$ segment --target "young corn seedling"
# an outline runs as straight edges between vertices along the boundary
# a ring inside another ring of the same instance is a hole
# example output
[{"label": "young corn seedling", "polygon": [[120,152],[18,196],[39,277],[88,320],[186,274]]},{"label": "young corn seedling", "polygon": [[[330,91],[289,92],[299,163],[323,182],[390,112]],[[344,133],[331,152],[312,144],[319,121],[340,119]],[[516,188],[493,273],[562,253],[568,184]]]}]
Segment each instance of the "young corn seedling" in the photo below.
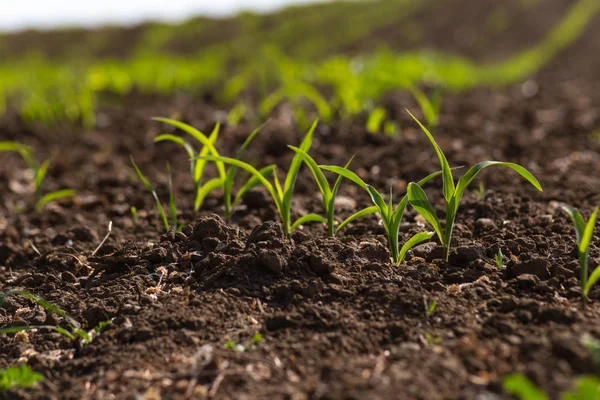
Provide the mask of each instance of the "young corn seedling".
[{"label": "young corn seedling", "polygon": [[[292,223],[291,212],[291,203],[294,186],[302,164],[302,156],[297,152],[291,163],[284,182],[283,187],[281,184],[274,168],[271,174],[273,175],[273,183],[270,182],[264,168],[259,171],[251,165],[238,159],[213,155],[199,156],[198,159],[220,163],[229,164],[235,167],[241,168],[252,175],[251,181],[255,180],[266,188],[273,200],[286,233],[291,234],[301,223],[305,223],[311,221],[326,222],[326,219],[315,214],[310,214],[299,222]],[[310,148],[314,131],[318,121],[314,122],[298,148],[306,153]]]},{"label": "young corn seedling", "polygon": [[8,141],[0,141],[0,152],[15,152],[19,154],[28,167],[34,171],[34,183],[35,187],[34,198],[34,209],[38,212],[42,210],[47,204],[60,199],[75,196],[75,191],[70,189],[64,189],[44,194],[43,195],[42,187],[49,167],[52,159],[46,159],[39,165],[33,156],[33,151],[31,147],[16,142]]},{"label": "young corn seedling", "polygon": [[74,319],[66,312],[56,305],[30,292],[22,290],[14,290],[7,292],[0,296],[0,305],[3,303],[5,298],[9,296],[19,295],[42,307],[48,312],[56,315],[62,318],[67,323],[69,327],[65,328],[55,325],[38,325],[16,326],[4,328],[0,329],[0,334],[6,334],[22,332],[41,329],[52,330],[59,333],[72,341],[79,339],[81,344],[88,344],[103,330],[112,322],[106,321],[102,322],[92,330],[88,331],[81,329],[81,324]]},{"label": "young corn seedling", "polygon": [[500,269],[501,269],[505,266],[504,261],[504,256],[500,248],[496,254],[495,254],[494,258],[496,266]]},{"label": "young corn seedling", "polygon": [[[335,227],[336,222],[334,218],[335,208],[335,201],[343,176],[339,174],[332,188],[329,184],[326,178],[316,162],[312,157],[302,150],[294,146],[288,146],[300,156],[304,162],[309,168],[313,175],[321,193],[323,201],[323,207],[325,212],[326,218],[316,214],[307,214],[295,221],[292,226],[292,230],[307,222],[323,222],[327,224],[328,236],[334,237],[337,231]],[[352,161],[353,156],[344,167],[346,170]]]},{"label": "young corn seedling", "polygon": [[44,377],[40,374],[35,372],[27,365],[18,365],[0,369],[0,392],[7,391],[17,388],[26,388],[34,386],[38,381],[43,381]]},{"label": "young corn seedling", "polygon": [[[175,232],[178,228],[176,210],[176,204],[174,198],[172,183],[172,176],[170,166],[167,162],[169,198],[169,212],[171,219],[171,225],[169,225],[169,220],[161,202],[154,188],[138,167],[131,155],[130,159],[137,175],[144,185],[151,193],[155,201],[158,212],[166,231],[169,232],[172,228]],[[137,216],[137,209],[136,214]]]},{"label": "young corn seedling", "polygon": [[[351,222],[358,218],[375,213],[379,213],[385,230],[392,257],[393,262],[398,265],[402,263],[407,253],[411,248],[433,236],[433,232],[421,232],[416,234],[400,247],[399,242],[399,230],[404,212],[408,203],[408,195],[403,196],[398,205],[394,209],[391,193],[388,204],[383,198],[382,194],[373,187],[367,184],[357,175],[346,168],[335,166],[330,166],[320,165],[320,169],[333,172],[348,179],[363,188],[369,194],[374,205],[359,211],[346,219],[339,225],[338,231]],[[441,174],[441,171],[429,175],[420,181],[419,184],[423,185],[431,179]]]},{"label": "young corn seedling", "polygon": [[[207,195],[214,190],[222,188],[224,197],[225,218],[229,219],[242,198],[251,189],[261,183],[254,175],[250,177],[234,196],[233,187],[238,166],[234,165],[227,169],[222,161],[215,161],[218,177],[203,183],[203,177],[207,160],[202,157],[209,155],[219,157],[220,156],[214,145],[219,135],[220,125],[216,125],[212,132],[208,137],[198,130],[185,123],[165,118],[152,118],[180,129],[196,139],[202,146],[201,150],[197,151],[189,144],[180,137],[170,134],[161,134],[155,138],[155,142],[169,141],[181,145],[186,151],[190,159],[190,167],[195,189],[194,211],[198,211]],[[252,141],[261,130],[264,125],[252,132],[246,139],[236,154],[235,159],[239,160]],[[264,177],[268,177],[273,173],[275,166],[271,165],[258,171]]]},{"label": "young corn seedling", "polygon": [[561,207],[571,218],[575,227],[578,250],[578,256],[580,267],[580,281],[581,287],[582,305],[585,306],[587,301],[587,297],[591,289],[600,277],[600,266],[596,267],[588,278],[588,261],[589,247],[593,234],[593,232],[600,206],[595,209],[586,224],[586,222],[580,212],[574,208],[562,203]]},{"label": "young corn seedling", "polygon": [[488,161],[483,161],[476,164],[469,169],[458,181],[456,185],[449,165],[445,156],[431,134],[426,127],[407,110],[410,115],[416,122],[427,136],[436,151],[442,170],[443,190],[443,194],[446,204],[446,219],[444,229],[434,210],[422,188],[420,183],[410,183],[408,186],[408,196],[411,206],[428,221],[433,228],[443,246],[445,259],[448,260],[450,249],[455,218],[463,195],[466,189],[479,173],[484,169],[491,166],[505,166],[517,172],[537,189],[542,192],[542,187],[534,176],[524,168],[516,164],[508,162]]}]

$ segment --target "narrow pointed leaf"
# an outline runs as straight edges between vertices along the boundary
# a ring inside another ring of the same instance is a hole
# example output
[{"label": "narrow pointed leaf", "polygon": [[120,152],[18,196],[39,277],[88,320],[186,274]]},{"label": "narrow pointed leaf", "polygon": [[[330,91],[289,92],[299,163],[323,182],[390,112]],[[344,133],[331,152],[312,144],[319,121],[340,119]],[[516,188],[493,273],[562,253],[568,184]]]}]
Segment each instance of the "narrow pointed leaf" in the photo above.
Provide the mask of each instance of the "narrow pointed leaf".
[{"label": "narrow pointed leaf", "polygon": [[430,203],[423,189],[417,183],[410,183],[408,186],[408,195],[409,201],[412,207],[429,222],[434,229],[440,240],[443,244],[444,238],[441,226],[434,209]]},{"label": "narrow pointed leaf", "polygon": [[491,166],[502,166],[507,167],[517,172],[537,189],[541,192],[543,190],[537,179],[528,171],[520,165],[508,162],[488,161],[484,161],[476,164],[469,169],[460,179],[456,187],[457,207],[463,194],[466,189],[479,173],[484,169]]},{"label": "narrow pointed leaf", "polygon": [[342,229],[347,225],[355,220],[364,216],[373,214],[378,212],[379,208],[376,206],[370,206],[359,211],[347,218],[337,227],[336,232],[338,232]]},{"label": "narrow pointed leaf", "polygon": [[[298,152],[296,153],[292,161],[289,169],[284,183],[283,190],[284,195],[283,204],[288,204],[290,203],[294,185],[296,180],[302,163],[302,159]],[[299,148],[303,151],[307,153],[309,150],[312,143],[312,139],[313,133],[317,126],[318,120],[315,120],[312,125],[308,132],[301,143]]]},{"label": "narrow pointed leaf", "polygon": [[379,209],[379,212],[384,224],[387,226],[389,225],[390,210],[387,205],[381,194],[373,187],[367,184],[367,188],[373,202]]},{"label": "narrow pointed leaf", "polygon": [[51,160],[47,158],[40,166],[35,172],[35,184],[36,190],[40,188],[43,182],[48,170]]},{"label": "narrow pointed leaf", "polygon": [[16,152],[32,152],[32,148],[30,146],[24,145],[20,143],[12,141],[0,141],[0,152],[7,152],[11,151]]},{"label": "narrow pointed leaf", "polygon": [[58,306],[26,290],[13,290],[6,292],[0,296],[0,305],[4,302],[4,298],[11,296],[18,295],[27,299],[35,303],[43,308],[47,311],[55,314],[65,319],[65,321],[74,327],[78,327],[81,325],[71,317],[68,313]]},{"label": "narrow pointed leaf", "polygon": [[[406,194],[400,201],[395,210],[392,216],[392,220],[399,225],[400,221],[398,221],[398,218],[401,219],[409,201],[408,194]],[[420,186],[422,186],[429,181],[434,178],[442,174],[441,170],[434,173],[430,174],[416,183]],[[452,170],[460,168],[461,167],[455,167],[457,168],[452,168]]]},{"label": "narrow pointed leaf", "polygon": [[280,199],[283,201],[284,195],[284,193],[280,183],[280,181],[277,174],[273,174],[273,178],[275,186],[275,188]]},{"label": "narrow pointed leaf", "polygon": [[177,222],[176,205],[174,196],[172,176],[171,168],[169,163],[167,162],[166,166],[167,172],[168,181],[169,201],[169,205],[171,220],[172,229],[176,231],[177,229]]},{"label": "narrow pointed leaf", "polygon": [[340,175],[349,180],[355,183],[369,193],[368,185],[357,175],[353,172],[343,167],[335,166],[321,165],[318,167],[323,170],[333,172]]},{"label": "narrow pointed leaf", "polygon": [[300,226],[306,223],[311,222],[316,222],[327,223],[327,219],[317,214],[306,214],[294,222],[292,226],[292,231],[296,229]]},{"label": "narrow pointed leaf", "polygon": [[20,326],[4,328],[0,329],[0,334],[16,333],[19,332],[37,329],[42,329],[53,330],[74,341],[75,336],[65,329],[57,326],[45,325],[30,325],[28,326]]},{"label": "narrow pointed leaf", "polygon": [[429,131],[411,112],[407,110],[409,114],[427,136],[434,148],[437,154],[440,164],[442,170],[443,180],[443,191],[446,201],[449,201],[453,195],[455,187],[451,169],[446,158],[441,149],[435,140],[433,136]]},{"label": "narrow pointed leaf", "polygon": [[219,189],[222,185],[222,180],[219,178],[213,178],[202,185],[198,191],[195,200],[194,209],[198,211],[201,207],[207,195],[214,190]]},{"label": "narrow pointed leaf", "polygon": [[[233,204],[237,204],[246,193],[261,183],[256,176],[251,176],[248,180],[238,191],[234,199]],[[259,173],[265,178],[267,178],[274,174],[276,167],[275,165],[270,165],[259,170]]]},{"label": "narrow pointed leaf", "polygon": [[256,176],[259,181],[268,191],[272,197],[275,203],[278,210],[281,210],[281,203],[280,198],[276,190],[270,182],[257,170],[249,164],[242,161],[231,158],[220,156],[202,156],[198,159],[203,159],[211,161],[219,161],[226,164],[234,165],[244,170],[254,176]]},{"label": "narrow pointed leaf", "polygon": [[36,205],[36,210],[39,211],[44,208],[45,205],[54,201],[65,198],[74,196],[76,193],[76,191],[71,189],[64,189],[48,193],[43,196]]},{"label": "narrow pointed leaf", "polygon": [[[155,117],[153,120],[159,121],[170,125],[182,130],[190,135],[200,142],[204,146],[200,153],[202,155],[212,154],[214,156],[220,156],[213,144],[217,138],[219,130],[218,131],[219,124],[216,125],[211,134],[211,138],[206,137],[203,133],[189,125],[182,122],[170,119]],[[223,164],[219,162],[215,162],[220,175],[223,179],[225,176],[225,172]],[[203,164],[199,162],[196,166],[195,177],[196,179],[200,169],[203,170]]]},{"label": "narrow pointed leaf", "polygon": [[301,159],[306,163],[312,173],[324,199],[325,202],[328,202],[331,197],[331,192],[328,181],[324,175],[316,162],[312,157],[302,150],[296,147],[292,146],[287,146],[295,152],[300,155]]},{"label": "narrow pointed leaf", "polygon": [[592,237],[597,217],[600,207],[599,205],[594,211],[590,217],[584,229],[579,245],[579,253],[587,253]]},{"label": "narrow pointed leaf", "polygon": [[576,233],[577,244],[581,243],[581,239],[583,235],[585,228],[586,223],[580,212],[574,208],[565,204],[561,204],[561,208],[568,213],[574,224]]},{"label": "narrow pointed leaf", "polygon": [[[233,190],[233,185],[237,170],[236,166],[232,165],[228,170],[223,184],[224,196],[229,199]],[[240,160],[245,150],[260,131],[267,123],[268,121],[259,127],[254,130],[245,140],[240,148],[237,152],[235,158]]]},{"label": "narrow pointed leaf", "polygon": [[404,244],[400,250],[399,255],[399,259],[395,260],[396,264],[401,264],[404,260],[408,251],[415,246],[431,238],[434,234],[434,232],[421,232],[414,235],[406,242]]},{"label": "narrow pointed leaf", "polygon": [[600,266],[597,266],[592,273],[589,278],[583,290],[584,297],[585,296],[587,296],[595,284],[600,278]]},{"label": "narrow pointed leaf", "polygon": [[148,180],[143,174],[135,162],[132,156],[129,157],[139,178],[151,193],[155,201],[156,207],[162,222],[167,232],[169,231],[169,223],[166,214],[158,196],[155,190]]}]

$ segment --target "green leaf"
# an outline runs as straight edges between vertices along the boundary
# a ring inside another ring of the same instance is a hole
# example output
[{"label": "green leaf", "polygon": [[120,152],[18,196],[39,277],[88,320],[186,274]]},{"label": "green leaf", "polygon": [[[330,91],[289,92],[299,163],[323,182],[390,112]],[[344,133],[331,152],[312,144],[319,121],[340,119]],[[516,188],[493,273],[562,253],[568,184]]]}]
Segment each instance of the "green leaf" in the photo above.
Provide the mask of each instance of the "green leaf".
[{"label": "green leaf", "polygon": [[421,232],[412,236],[408,241],[404,243],[399,253],[399,260],[394,260],[396,264],[400,264],[403,262],[408,251],[415,246],[431,238],[434,234],[434,232]]},{"label": "green leaf", "polygon": [[436,107],[425,94],[425,93],[415,86],[410,85],[408,89],[411,93],[419,105],[424,116],[428,126],[434,126],[437,122],[438,114],[439,110],[436,109]]},{"label": "green leaf", "polygon": [[413,119],[420,127],[429,139],[435,150],[437,154],[440,164],[442,170],[443,180],[443,189],[444,197],[448,203],[454,194],[455,187],[451,169],[446,158],[441,149],[429,131],[410,111],[406,110]]},{"label": "green leaf", "polygon": [[511,374],[503,379],[503,386],[504,390],[513,395],[517,396],[521,400],[548,400],[548,396],[531,381],[525,376],[521,374]]},{"label": "green leaf", "polygon": [[353,172],[344,167],[324,165],[320,165],[319,168],[323,170],[333,172],[340,175],[349,180],[355,183],[369,193],[368,185],[357,175]]},{"label": "green leaf", "polygon": [[76,335],[81,339],[82,339],[84,343],[90,343],[91,339],[90,334],[86,331],[82,329],[74,329],[73,332]]},{"label": "green leaf", "polygon": [[[234,199],[233,204],[237,204],[246,193],[261,183],[256,176],[251,176],[246,183],[246,184],[241,187],[238,191]],[[276,165],[270,165],[259,170],[259,172],[264,178],[268,178],[274,173],[276,169]]]},{"label": "green leaf", "polygon": [[[392,225],[399,225],[401,221],[403,214],[409,201],[408,192],[400,201],[392,215]],[[434,173],[430,174],[424,178],[418,181],[417,184],[421,187],[430,180],[442,174],[441,170]],[[459,167],[453,168],[453,170],[459,168]]]},{"label": "green leaf", "polygon": [[586,283],[585,287],[583,288],[583,292],[584,296],[587,296],[593,287],[600,277],[600,266],[597,266],[592,273]]},{"label": "green leaf", "polygon": [[174,195],[172,179],[172,174],[170,165],[167,161],[166,165],[168,181],[169,201],[169,205],[171,220],[172,228],[175,232],[178,226],[177,221],[177,212],[175,200]]},{"label": "green leaf", "polygon": [[13,366],[6,368],[0,370],[0,391],[7,391],[16,388],[25,388],[34,386],[37,382],[42,381],[44,378],[41,374],[33,372],[29,366],[25,365],[18,366]]},{"label": "green leaf", "polygon": [[151,193],[155,201],[156,206],[160,217],[167,232],[169,231],[169,223],[166,214],[158,196],[155,190],[148,180],[143,174],[135,162],[132,156],[130,156],[130,159],[138,176],[143,183],[146,187]]},{"label": "green leaf", "polygon": [[283,200],[284,196],[284,193],[280,183],[280,181],[277,174],[275,173],[274,172],[273,176],[276,192],[278,195],[280,200]]},{"label": "green leaf", "polygon": [[209,193],[217,189],[222,186],[222,180],[219,178],[213,178],[201,186],[198,191],[195,200],[194,209],[199,210],[202,205],[204,200]]},{"label": "green leaf", "polygon": [[[285,180],[283,188],[284,197],[283,200],[283,204],[289,205],[291,201],[292,193],[302,162],[302,158],[300,154],[296,153],[292,161]],[[313,133],[317,126],[318,120],[315,120],[300,145],[300,149],[306,153],[308,152],[312,143],[312,139]]]},{"label": "green leaf", "polygon": [[161,134],[154,139],[155,143],[166,141],[174,142],[174,143],[178,144],[184,148],[190,159],[190,167],[191,173],[194,178],[195,170],[195,165],[196,159],[195,161],[196,154],[194,149],[191,145],[181,138],[177,136],[170,134]]},{"label": "green leaf", "polygon": [[432,227],[433,227],[441,242],[444,243],[444,238],[441,226],[436,214],[425,193],[419,185],[415,183],[409,183],[408,188],[408,195],[409,201],[412,207],[429,222]]},{"label": "green leaf", "polygon": [[586,223],[579,211],[574,208],[563,203],[561,207],[571,218],[573,222],[575,227],[577,243],[578,245],[581,243],[581,239],[584,233]]},{"label": "green leaf", "polygon": [[479,173],[484,169],[491,166],[502,166],[510,168],[518,173],[540,191],[543,190],[539,182],[529,171],[517,164],[508,162],[488,161],[482,161],[473,166],[460,178],[455,191],[455,197],[457,198],[456,205],[456,209],[457,209],[464,192],[466,189]]},{"label": "green leaf", "polygon": [[41,198],[38,202],[35,207],[37,211],[39,211],[44,208],[47,204],[60,199],[74,196],[77,192],[75,190],[67,189],[60,190],[48,193],[41,197]]},{"label": "green leaf", "polygon": [[33,152],[32,148],[30,146],[24,145],[20,143],[12,141],[0,141],[0,152],[29,152],[29,153]]},{"label": "green leaf", "polygon": [[312,157],[302,150],[294,146],[287,146],[295,152],[300,155],[301,159],[306,163],[313,175],[321,193],[323,197],[325,203],[328,203],[332,195],[329,185],[329,183],[316,162]]},{"label": "green leaf", "polygon": [[593,234],[593,232],[600,206],[595,209],[587,223],[583,231],[579,245],[579,253],[587,253],[588,248],[590,244]]},{"label": "green leaf", "polygon": [[[213,144],[216,140],[219,130],[219,124],[216,124],[209,138],[204,135],[203,133],[189,125],[182,122],[170,119],[155,117],[153,120],[165,123],[175,127],[187,133],[196,139],[204,146],[200,153],[200,155],[212,154],[214,156],[220,156]],[[200,162],[196,163],[195,180],[200,181],[198,175],[201,175],[205,164]],[[221,162],[216,162],[217,169],[221,178],[225,179],[225,171],[224,166]]]},{"label": "green leaf", "polygon": [[317,214],[306,214],[294,222],[292,226],[292,231],[296,229],[300,226],[309,222],[316,222],[327,223],[327,219]]},{"label": "green leaf", "polygon": [[561,400],[596,400],[600,399],[600,380],[595,376],[585,376],[577,379],[575,389],[564,394],[561,398]]},{"label": "green leaf", "polygon": [[[226,200],[226,208],[228,207],[227,205],[232,193],[234,180],[237,170],[237,166],[231,166],[227,172],[225,180],[223,186],[224,196]],[[254,130],[246,139],[236,154],[235,159],[241,159],[242,155],[251,142],[265,125],[268,121],[262,125]]]},{"label": "green leaf", "polygon": [[20,326],[4,328],[0,329],[0,334],[16,333],[19,332],[37,329],[42,329],[53,330],[70,339],[70,340],[74,340],[75,336],[65,329],[57,326],[47,325],[30,325],[28,326]]},{"label": "green leaf", "polygon": [[80,324],[76,321],[65,311],[58,306],[28,291],[24,290],[12,290],[6,292],[0,296],[0,305],[4,302],[4,298],[6,297],[18,295],[27,299],[35,303],[43,308],[48,312],[53,313],[65,319],[65,321],[73,327],[79,328]]},{"label": "green leaf", "polygon": [[370,206],[359,211],[347,218],[337,227],[336,232],[338,232],[342,229],[347,225],[355,220],[364,216],[376,213],[380,210],[377,206]]},{"label": "green leaf", "polygon": [[373,186],[367,185],[368,194],[369,193],[374,204],[378,207],[380,215],[386,228],[389,227],[390,217],[391,211],[390,209],[381,195]]},{"label": "green leaf", "polygon": [[48,170],[51,160],[47,158],[35,172],[35,176],[34,180],[36,191],[40,189]]},{"label": "green leaf", "polygon": [[281,210],[282,207],[280,198],[276,190],[270,182],[257,170],[249,164],[242,161],[231,158],[220,156],[199,156],[198,159],[204,159],[210,161],[218,161],[223,163],[228,164],[234,165],[244,170],[257,178],[262,185],[266,188],[272,197],[275,203],[278,210]]}]

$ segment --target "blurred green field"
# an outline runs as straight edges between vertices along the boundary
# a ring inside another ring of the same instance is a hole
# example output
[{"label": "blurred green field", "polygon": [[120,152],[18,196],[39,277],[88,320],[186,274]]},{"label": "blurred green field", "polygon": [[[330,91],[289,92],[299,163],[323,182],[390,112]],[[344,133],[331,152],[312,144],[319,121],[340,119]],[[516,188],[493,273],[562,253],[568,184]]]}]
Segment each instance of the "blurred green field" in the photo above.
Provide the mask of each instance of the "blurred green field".
[{"label": "blurred green field", "polygon": [[[598,0],[579,0],[571,5],[548,31],[535,42],[493,61],[478,60],[466,54],[422,46],[429,31],[426,16],[435,16],[440,3],[432,1],[376,0],[356,2],[337,2],[290,8],[267,15],[246,13],[227,19],[195,18],[177,25],[150,23],[130,28],[109,27],[97,30],[67,29],[48,32],[27,32],[0,35],[0,110],[0,115],[12,108],[25,120],[53,124],[68,122],[89,127],[95,125],[95,109],[108,94],[120,96],[132,92],[163,95],[182,93],[199,97],[209,92],[218,104],[230,109],[229,122],[235,123],[242,118],[262,120],[282,101],[288,101],[296,119],[303,126],[316,115],[325,121],[367,113],[375,123],[385,117],[377,106],[381,96],[392,90],[407,90],[413,93],[427,115],[428,107],[433,119],[435,105],[422,90],[423,86],[448,91],[458,91],[484,85],[503,85],[521,80],[537,71],[581,35],[600,8]],[[535,12],[548,1],[514,0],[490,8],[477,33],[482,41],[479,47],[489,47],[509,29],[511,15]]]}]

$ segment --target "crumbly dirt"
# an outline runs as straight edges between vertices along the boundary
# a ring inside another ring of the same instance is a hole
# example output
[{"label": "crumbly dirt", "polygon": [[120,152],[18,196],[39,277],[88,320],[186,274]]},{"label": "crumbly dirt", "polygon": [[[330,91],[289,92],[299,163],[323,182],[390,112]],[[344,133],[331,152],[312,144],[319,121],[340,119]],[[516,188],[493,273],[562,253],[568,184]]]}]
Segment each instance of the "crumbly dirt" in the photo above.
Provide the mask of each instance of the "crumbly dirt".
[{"label": "crumbly dirt", "polygon": [[[600,200],[600,86],[598,72],[584,66],[600,61],[600,54],[591,52],[600,28],[597,22],[567,54],[524,84],[446,95],[436,136],[452,165],[466,165],[489,159],[517,162],[533,171],[545,188],[539,193],[509,170],[491,168],[480,175],[485,193],[467,192],[459,211],[451,260],[444,262],[435,239],[412,250],[402,266],[391,265],[381,225],[375,215],[361,220],[330,239],[321,225],[309,224],[287,237],[265,190],[251,191],[229,222],[224,221],[220,193],[210,194],[201,213],[191,212],[193,197],[187,156],[178,146],[151,141],[167,127],[150,120],[151,115],[174,116],[207,132],[224,111],[219,106],[199,99],[128,96],[123,105],[98,109],[99,126],[87,131],[72,127],[50,128],[26,124],[14,112],[0,119],[0,138],[34,145],[38,157],[53,156],[46,189],[75,188],[78,196],[49,205],[40,213],[30,212],[28,176],[20,158],[0,153],[0,290],[26,289],[61,306],[88,330],[107,319],[113,322],[87,346],[76,345],[56,333],[38,331],[18,340],[12,335],[0,336],[0,368],[23,360],[47,379],[36,388],[1,394],[5,399],[177,399],[200,398],[245,399],[509,399],[500,386],[504,375],[523,371],[553,397],[572,386],[575,376],[597,373],[600,366],[582,342],[584,335],[600,338],[600,289],[593,289],[585,311],[580,304],[574,230],[559,201],[578,207],[587,217]],[[311,153],[319,163],[340,165],[355,153],[352,169],[384,192],[391,185],[397,200],[408,184],[439,168],[431,145],[403,110],[417,108],[409,96],[391,92],[382,102],[402,131],[393,137],[366,133],[363,118],[318,125]],[[293,156],[286,144],[297,144],[305,132],[290,124],[284,105],[251,145],[245,159],[260,165],[275,163],[285,170]],[[173,166],[181,232],[164,234],[149,195],[129,165],[130,153],[166,200],[165,161]],[[0,326],[57,323],[56,318],[22,298],[10,296],[0,307]],[[295,187],[294,216],[323,210],[310,173],[304,169]],[[342,183],[337,215],[340,219],[369,204],[368,196],[349,182]],[[231,156],[255,126],[244,124],[234,127],[225,125],[216,147]],[[400,231],[405,238],[425,226],[410,208]],[[432,203],[443,212],[439,182],[426,186]],[[599,233],[591,244],[590,265],[600,265]],[[113,233],[95,255],[95,250],[111,222]],[[501,249],[507,265],[497,268],[493,257]],[[430,316],[425,305],[435,300],[438,305]],[[129,209],[134,205],[139,211],[135,222]]]}]

